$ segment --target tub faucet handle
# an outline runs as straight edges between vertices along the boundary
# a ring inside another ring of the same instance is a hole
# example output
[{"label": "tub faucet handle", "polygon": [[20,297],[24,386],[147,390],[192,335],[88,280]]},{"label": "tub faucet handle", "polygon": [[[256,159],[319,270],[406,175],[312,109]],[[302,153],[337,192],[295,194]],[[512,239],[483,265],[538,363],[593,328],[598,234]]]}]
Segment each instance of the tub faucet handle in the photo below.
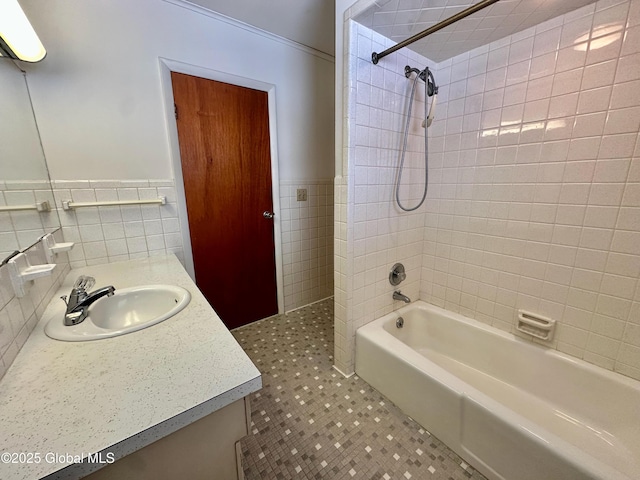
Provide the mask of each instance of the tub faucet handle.
[{"label": "tub faucet handle", "polygon": [[406,279],[405,269],[404,265],[400,263],[393,264],[393,266],[391,271],[389,275],[389,280],[390,284],[397,287],[400,283]]}]

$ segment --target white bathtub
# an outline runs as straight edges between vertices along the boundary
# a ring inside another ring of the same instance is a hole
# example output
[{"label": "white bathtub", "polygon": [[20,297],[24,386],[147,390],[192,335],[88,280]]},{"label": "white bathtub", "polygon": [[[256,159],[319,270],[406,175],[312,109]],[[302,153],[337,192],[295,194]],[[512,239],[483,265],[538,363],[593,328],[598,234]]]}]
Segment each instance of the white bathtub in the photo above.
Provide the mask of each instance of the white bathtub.
[{"label": "white bathtub", "polygon": [[[490,479],[521,480],[571,480],[575,479],[640,480],[640,382],[530,343],[476,321],[419,301],[358,329],[356,336],[356,373],[386,396],[405,412]],[[395,327],[399,315],[404,318],[404,328]]]}]

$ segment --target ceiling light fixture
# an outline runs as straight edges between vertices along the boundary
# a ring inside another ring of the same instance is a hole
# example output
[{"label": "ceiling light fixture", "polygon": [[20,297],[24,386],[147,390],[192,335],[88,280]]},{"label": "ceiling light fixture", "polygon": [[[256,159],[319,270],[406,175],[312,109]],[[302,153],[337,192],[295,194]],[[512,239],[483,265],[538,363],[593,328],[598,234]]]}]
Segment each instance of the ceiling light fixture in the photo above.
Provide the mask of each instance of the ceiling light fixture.
[{"label": "ceiling light fixture", "polygon": [[46,51],[44,47],[17,0],[0,0],[0,56],[7,57],[27,62],[37,62],[42,60],[46,55]]}]

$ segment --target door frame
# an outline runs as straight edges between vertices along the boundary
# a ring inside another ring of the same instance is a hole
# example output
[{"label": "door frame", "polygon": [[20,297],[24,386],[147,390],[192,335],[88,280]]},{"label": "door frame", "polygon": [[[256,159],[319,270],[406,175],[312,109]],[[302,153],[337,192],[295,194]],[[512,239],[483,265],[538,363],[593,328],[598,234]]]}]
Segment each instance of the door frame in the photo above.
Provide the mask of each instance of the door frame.
[{"label": "door frame", "polygon": [[281,219],[278,158],[275,85],[257,80],[170,59],[159,57],[159,64],[165,116],[169,146],[169,150],[177,197],[177,204],[185,261],[185,268],[192,279],[195,283],[195,274],[186,203],[186,198],[182,173],[182,166],[178,136],[177,125],[174,109],[174,101],[171,78],[171,72],[181,73],[266,92],[268,96],[272,195],[274,218],[274,234],[276,283],[278,310],[279,314],[284,313],[284,282]]}]

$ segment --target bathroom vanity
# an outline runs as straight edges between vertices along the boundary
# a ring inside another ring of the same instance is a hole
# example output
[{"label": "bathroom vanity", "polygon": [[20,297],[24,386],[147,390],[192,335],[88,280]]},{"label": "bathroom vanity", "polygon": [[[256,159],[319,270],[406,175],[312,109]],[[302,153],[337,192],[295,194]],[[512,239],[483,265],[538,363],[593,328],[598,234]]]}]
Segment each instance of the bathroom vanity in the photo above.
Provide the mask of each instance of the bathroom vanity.
[{"label": "bathroom vanity", "polygon": [[[0,462],[0,478],[8,480],[50,478],[73,479],[87,477],[93,479],[242,478],[236,442],[248,433],[251,419],[247,396],[261,388],[261,375],[189,277],[175,256],[171,255],[75,269],[70,272],[11,367],[0,382],[0,445],[2,452],[13,453],[15,458]],[[68,294],[78,275],[95,276],[97,288],[112,284],[116,289],[155,284],[177,285],[190,291],[191,301],[183,310],[158,324],[124,335],[92,341],[69,342],[50,339],[43,330],[50,319],[64,314],[66,305],[57,297]]]}]

